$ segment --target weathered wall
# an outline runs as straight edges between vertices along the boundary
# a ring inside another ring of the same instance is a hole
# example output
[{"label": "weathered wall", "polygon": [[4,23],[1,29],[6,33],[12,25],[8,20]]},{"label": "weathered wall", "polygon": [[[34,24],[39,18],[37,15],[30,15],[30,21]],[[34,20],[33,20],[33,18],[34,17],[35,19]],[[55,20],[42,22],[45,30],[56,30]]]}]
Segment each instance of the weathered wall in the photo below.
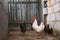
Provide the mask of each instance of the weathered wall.
[{"label": "weathered wall", "polygon": [[48,16],[47,20],[50,25],[55,29],[60,31],[60,0],[49,0],[51,1],[48,0]]},{"label": "weathered wall", "polygon": [[[55,29],[60,31],[60,0],[48,0],[47,5],[49,6],[47,8],[43,8],[43,14],[45,14],[45,13],[49,15],[47,16],[47,24],[50,24],[50,27],[53,27]],[[43,2],[43,1],[42,1]],[[43,3],[42,4],[43,4]]]},{"label": "weathered wall", "polygon": [[[7,40],[7,36],[8,30],[8,17],[5,12],[4,12],[2,8],[2,4],[0,4],[0,40]],[[3,2],[1,0],[0,1]]]},{"label": "weathered wall", "polygon": [[47,19],[47,23],[51,25],[50,26],[54,28],[55,29],[60,31],[60,0],[48,0],[48,4],[47,2],[48,6],[48,14]]}]

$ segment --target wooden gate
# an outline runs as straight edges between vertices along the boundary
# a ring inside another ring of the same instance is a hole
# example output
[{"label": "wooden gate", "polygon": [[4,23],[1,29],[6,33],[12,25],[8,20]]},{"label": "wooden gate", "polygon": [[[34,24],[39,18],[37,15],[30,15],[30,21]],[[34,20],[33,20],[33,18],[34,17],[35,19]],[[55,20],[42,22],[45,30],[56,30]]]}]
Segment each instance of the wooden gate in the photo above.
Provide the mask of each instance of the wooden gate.
[{"label": "wooden gate", "polygon": [[9,18],[8,16],[9,22],[9,27],[19,27],[20,23],[24,23],[25,22],[27,26],[28,24],[31,28],[32,20],[33,16],[39,17],[38,12],[39,14],[39,0],[22,0],[24,1],[20,0],[22,1],[18,0],[19,1],[15,0],[10,1],[12,0],[10,0],[8,3],[9,7]]}]

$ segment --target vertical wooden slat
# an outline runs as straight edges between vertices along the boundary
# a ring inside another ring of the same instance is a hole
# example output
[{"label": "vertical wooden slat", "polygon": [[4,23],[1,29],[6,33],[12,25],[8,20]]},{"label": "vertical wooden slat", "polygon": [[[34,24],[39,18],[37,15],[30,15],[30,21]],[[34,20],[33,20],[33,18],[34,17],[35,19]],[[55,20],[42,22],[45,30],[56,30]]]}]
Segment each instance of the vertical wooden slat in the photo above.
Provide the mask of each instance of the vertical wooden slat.
[{"label": "vertical wooden slat", "polygon": [[21,6],[21,23],[23,21],[22,10],[22,3]]},{"label": "vertical wooden slat", "polygon": [[[12,14],[11,7],[11,3],[10,4],[10,15],[12,21]],[[10,2],[12,1],[10,0]]]},{"label": "vertical wooden slat", "polygon": [[9,15],[9,9],[10,11],[9,6],[9,2],[8,5],[8,21],[10,16]]},{"label": "vertical wooden slat", "polygon": [[13,14],[12,12],[13,16],[13,21],[15,21],[14,18],[14,0],[13,1]]},{"label": "vertical wooden slat", "polygon": [[[26,3],[26,5],[26,22],[27,20],[27,10],[28,8]],[[26,1],[27,3],[27,0]]]},{"label": "vertical wooden slat", "polygon": [[17,3],[16,5],[16,22],[17,20]]}]

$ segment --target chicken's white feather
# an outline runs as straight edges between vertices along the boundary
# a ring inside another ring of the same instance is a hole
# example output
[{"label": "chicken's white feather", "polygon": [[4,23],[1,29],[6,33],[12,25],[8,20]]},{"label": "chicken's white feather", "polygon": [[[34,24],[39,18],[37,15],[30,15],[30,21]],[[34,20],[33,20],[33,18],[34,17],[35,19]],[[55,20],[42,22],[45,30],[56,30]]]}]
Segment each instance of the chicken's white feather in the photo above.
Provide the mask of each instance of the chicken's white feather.
[{"label": "chicken's white feather", "polygon": [[42,23],[38,26],[36,18],[32,25],[32,27],[35,31],[39,32],[43,30],[44,28],[43,22],[40,22]]}]

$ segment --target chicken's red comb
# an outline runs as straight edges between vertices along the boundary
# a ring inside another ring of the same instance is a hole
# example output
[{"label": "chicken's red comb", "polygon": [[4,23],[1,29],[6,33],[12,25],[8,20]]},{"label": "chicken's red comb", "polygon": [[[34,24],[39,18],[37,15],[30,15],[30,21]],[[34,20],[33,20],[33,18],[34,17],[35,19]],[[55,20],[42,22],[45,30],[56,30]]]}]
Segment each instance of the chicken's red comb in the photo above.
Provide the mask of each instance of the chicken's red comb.
[{"label": "chicken's red comb", "polygon": [[33,18],[33,20],[34,22],[36,18],[37,19],[35,15]]}]

